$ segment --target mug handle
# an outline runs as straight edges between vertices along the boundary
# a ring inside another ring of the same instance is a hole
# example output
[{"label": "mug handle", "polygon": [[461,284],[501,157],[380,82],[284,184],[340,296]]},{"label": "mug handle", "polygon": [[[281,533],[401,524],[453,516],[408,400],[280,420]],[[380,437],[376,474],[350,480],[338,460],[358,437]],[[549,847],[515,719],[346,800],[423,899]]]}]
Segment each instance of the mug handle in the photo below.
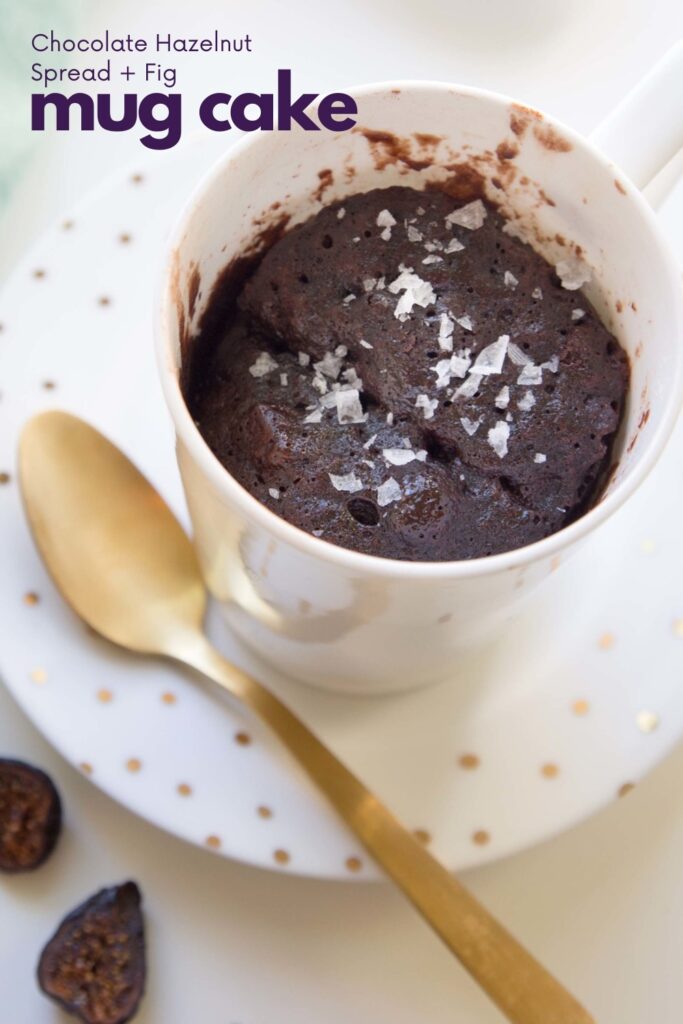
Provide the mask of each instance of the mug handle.
[{"label": "mug handle", "polygon": [[590,135],[590,141],[620,169],[626,174],[638,189],[645,189],[683,147],[683,40],[672,47],[652,69],[624,98]]}]

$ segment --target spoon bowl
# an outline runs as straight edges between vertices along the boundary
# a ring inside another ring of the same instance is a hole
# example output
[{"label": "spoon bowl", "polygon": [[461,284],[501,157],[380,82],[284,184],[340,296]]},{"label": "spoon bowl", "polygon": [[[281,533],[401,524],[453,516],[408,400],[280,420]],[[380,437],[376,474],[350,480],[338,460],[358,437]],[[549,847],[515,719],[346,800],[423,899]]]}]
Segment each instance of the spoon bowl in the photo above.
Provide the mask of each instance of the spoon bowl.
[{"label": "spoon bowl", "polygon": [[128,649],[147,654],[166,654],[169,642],[184,633],[201,629],[206,606],[206,595],[192,543],[165,502],[127,457],[100,433],[73,415],[59,411],[48,411],[33,418],[23,430],[19,450],[19,477],[27,518],[49,573],[73,610],[103,637]]}]

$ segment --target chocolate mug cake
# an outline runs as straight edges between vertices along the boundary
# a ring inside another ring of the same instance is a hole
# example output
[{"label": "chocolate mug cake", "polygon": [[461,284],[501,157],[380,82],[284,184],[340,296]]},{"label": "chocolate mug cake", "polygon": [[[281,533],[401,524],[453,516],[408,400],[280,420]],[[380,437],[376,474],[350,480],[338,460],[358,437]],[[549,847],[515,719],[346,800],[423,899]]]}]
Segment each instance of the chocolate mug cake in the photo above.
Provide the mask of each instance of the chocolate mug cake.
[{"label": "chocolate mug cake", "polygon": [[233,304],[217,291],[210,301],[200,334],[194,341],[184,389],[189,410],[211,450],[238,482],[270,509],[298,527],[335,544],[373,555],[416,561],[471,559],[519,548],[554,533],[581,515],[599,496],[623,413],[629,380],[628,358],[580,290],[590,277],[586,265],[574,255],[553,267],[521,240],[493,206],[481,199],[459,204],[443,192],[394,187],[351,196],[324,209],[277,240],[247,278]]}]

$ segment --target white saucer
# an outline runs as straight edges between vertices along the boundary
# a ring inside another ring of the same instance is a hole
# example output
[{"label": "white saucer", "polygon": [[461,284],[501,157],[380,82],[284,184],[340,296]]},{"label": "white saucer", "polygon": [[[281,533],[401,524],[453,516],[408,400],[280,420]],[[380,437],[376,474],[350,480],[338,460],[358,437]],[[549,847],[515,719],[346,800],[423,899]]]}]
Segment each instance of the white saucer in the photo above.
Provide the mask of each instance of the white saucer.
[{"label": "white saucer", "polygon": [[[90,635],[63,605],[36,556],[22,514],[15,472],[15,449],[20,426],[32,413],[56,405],[88,418],[130,454],[185,519],[171,432],[155,373],[151,320],[153,289],[164,236],[195,180],[219,151],[223,142],[211,136],[112,179],[49,231],[15,271],[0,299],[0,472],[12,476],[0,485],[0,534],[2,541],[0,668],[11,692],[48,739],[101,788],[140,815],[179,836],[252,864],[314,876],[362,879],[376,876],[374,867],[266,730],[233,711],[221,697],[167,664],[130,657]],[[623,793],[665,755],[683,731],[683,577],[681,573],[682,425],[661,463],[636,498],[549,581],[523,619],[510,623],[483,661],[453,666],[453,681],[423,692],[378,699],[336,697],[272,676],[217,626],[211,631],[224,650],[278,691],[413,829],[421,829],[439,857],[454,870],[487,862],[551,836]]]}]

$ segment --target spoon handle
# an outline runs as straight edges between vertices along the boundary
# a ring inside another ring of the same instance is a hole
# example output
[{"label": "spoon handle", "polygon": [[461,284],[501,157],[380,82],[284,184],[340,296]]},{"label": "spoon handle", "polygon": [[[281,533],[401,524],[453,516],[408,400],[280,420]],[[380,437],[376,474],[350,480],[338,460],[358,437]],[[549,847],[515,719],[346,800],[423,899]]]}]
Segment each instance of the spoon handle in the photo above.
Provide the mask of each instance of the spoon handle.
[{"label": "spoon handle", "polygon": [[274,731],[372,855],[512,1024],[592,1024],[593,1019],[579,1004],[426,849],[278,698],[221,656],[204,638],[198,644],[185,645],[177,659],[202,672],[243,702]]}]

